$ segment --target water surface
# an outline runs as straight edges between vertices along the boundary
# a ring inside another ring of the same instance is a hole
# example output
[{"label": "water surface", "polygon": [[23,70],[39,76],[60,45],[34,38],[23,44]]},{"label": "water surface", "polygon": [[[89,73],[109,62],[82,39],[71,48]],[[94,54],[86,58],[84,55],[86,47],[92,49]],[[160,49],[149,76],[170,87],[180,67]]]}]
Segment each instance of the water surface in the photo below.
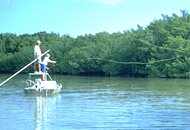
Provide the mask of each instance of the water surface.
[{"label": "water surface", "polygon": [[[92,130],[111,130],[150,129],[177,130],[175,129],[184,130],[190,130],[190,80],[184,79],[159,79],[123,78],[117,77],[113,78],[97,77],[84,77],[62,76],[52,76],[64,85],[63,91],[59,95],[44,97],[38,96],[26,95],[23,90],[25,86],[24,80],[26,79],[26,75],[22,75],[11,81],[9,83],[0,89],[0,127],[1,130]],[[3,74],[0,78],[1,81],[8,76]]]}]

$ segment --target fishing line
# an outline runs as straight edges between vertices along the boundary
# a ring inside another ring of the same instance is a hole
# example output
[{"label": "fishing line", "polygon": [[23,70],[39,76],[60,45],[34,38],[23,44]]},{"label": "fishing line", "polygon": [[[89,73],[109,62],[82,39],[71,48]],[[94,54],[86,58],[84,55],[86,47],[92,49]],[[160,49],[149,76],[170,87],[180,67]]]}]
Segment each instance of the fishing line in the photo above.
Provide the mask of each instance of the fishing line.
[{"label": "fishing line", "polygon": [[[165,59],[158,60],[147,62],[149,63],[139,62],[128,62],[113,60],[111,58],[111,60],[100,58],[86,58],[89,60],[96,60],[108,62],[118,64],[131,65],[129,64],[142,65],[149,65],[158,63],[162,62],[175,60],[180,58],[183,56],[178,56],[180,57],[176,57]],[[156,45],[151,44],[146,41],[142,40],[140,40],[141,42],[147,45],[154,46],[154,47],[166,50],[174,51],[176,52],[185,53],[185,50],[174,49],[172,48],[164,47]]]},{"label": "fishing line", "polygon": [[175,57],[176,58],[161,59],[163,60],[150,61],[149,63],[147,62],[148,63],[142,62],[126,62],[113,60],[109,60],[101,58],[86,58],[89,60],[97,60],[102,61],[109,62],[117,64],[132,65],[132,64],[139,65],[148,65],[155,64],[160,62],[171,61],[176,59],[180,57]]}]

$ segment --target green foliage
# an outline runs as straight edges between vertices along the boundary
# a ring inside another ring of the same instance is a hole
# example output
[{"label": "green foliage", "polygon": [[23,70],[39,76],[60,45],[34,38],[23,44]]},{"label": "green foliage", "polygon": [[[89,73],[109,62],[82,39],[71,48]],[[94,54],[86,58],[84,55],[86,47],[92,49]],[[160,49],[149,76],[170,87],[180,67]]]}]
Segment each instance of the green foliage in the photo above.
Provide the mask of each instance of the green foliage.
[{"label": "green foliage", "polygon": [[[60,36],[59,34],[54,33],[40,32],[30,35],[29,34],[17,35],[9,33],[4,33],[0,34],[0,72],[3,73],[14,72],[29,62],[33,59],[33,46],[39,38],[42,42],[42,50],[51,49],[52,60],[53,59],[57,61],[56,65],[49,70],[55,73],[62,74],[87,75],[115,75],[138,76],[144,77],[148,76],[167,77],[184,77],[188,78],[190,75],[190,16],[187,11],[181,10],[181,16],[174,14],[172,16],[162,15],[161,19],[153,21],[150,25],[145,28],[138,25],[136,30],[132,30],[123,32],[112,33],[102,32],[92,35],[90,34],[74,38],[67,35]],[[26,72],[30,71],[34,68],[32,67],[25,71]],[[172,59],[170,60],[163,60],[165,59]]]}]

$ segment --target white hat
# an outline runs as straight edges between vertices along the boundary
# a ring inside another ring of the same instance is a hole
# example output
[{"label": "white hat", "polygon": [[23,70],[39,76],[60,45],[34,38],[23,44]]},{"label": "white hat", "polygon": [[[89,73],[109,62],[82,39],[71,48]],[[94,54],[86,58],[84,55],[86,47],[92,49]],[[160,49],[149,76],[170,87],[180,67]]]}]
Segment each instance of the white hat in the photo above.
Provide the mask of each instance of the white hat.
[{"label": "white hat", "polygon": [[39,40],[38,39],[36,43],[38,44],[41,44],[41,41]]},{"label": "white hat", "polygon": [[48,57],[50,57],[50,54],[48,53],[45,55]]}]

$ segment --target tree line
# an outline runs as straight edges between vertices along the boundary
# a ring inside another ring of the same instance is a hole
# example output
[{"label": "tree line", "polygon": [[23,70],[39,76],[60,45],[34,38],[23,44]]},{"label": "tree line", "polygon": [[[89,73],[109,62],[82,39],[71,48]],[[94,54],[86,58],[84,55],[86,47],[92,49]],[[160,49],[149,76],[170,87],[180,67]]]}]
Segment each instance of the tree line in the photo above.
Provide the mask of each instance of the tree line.
[{"label": "tree line", "polygon": [[[190,14],[186,11],[182,10],[180,15],[174,14],[172,16],[164,15],[160,19],[152,21],[149,25],[145,27],[137,26],[137,29],[132,29],[127,31],[111,33],[106,32],[102,32],[94,34],[87,34],[79,36],[75,38],[68,35],[62,35],[55,33],[40,32],[33,34],[26,34],[18,35],[11,33],[0,33],[0,73],[14,73],[24,65],[30,62],[33,58],[33,47],[36,41],[40,39],[42,42],[42,52],[50,48],[52,57],[52,58],[58,62],[49,70],[53,73],[58,74],[83,75],[95,75],[124,76],[151,77],[171,77],[190,78]],[[32,71],[33,67],[31,66],[30,68],[24,71],[25,73]]]}]

